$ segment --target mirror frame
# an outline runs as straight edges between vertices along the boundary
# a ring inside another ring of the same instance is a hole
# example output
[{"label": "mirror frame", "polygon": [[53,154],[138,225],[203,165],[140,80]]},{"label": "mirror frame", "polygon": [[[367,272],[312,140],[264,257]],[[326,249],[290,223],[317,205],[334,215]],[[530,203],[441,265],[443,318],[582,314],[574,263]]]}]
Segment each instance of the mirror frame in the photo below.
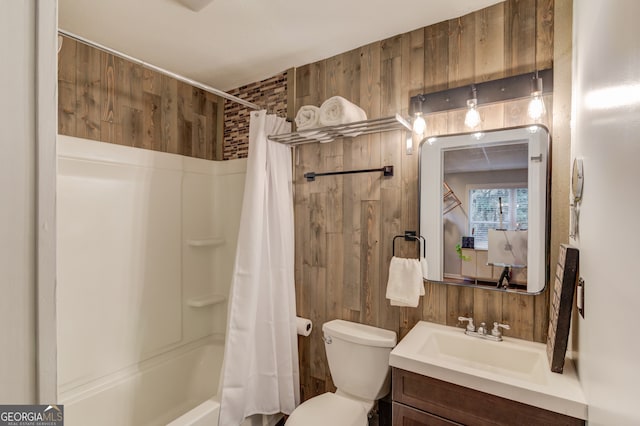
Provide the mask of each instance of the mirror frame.
[{"label": "mirror frame", "polygon": [[[469,132],[426,137],[420,142],[419,153],[418,198],[420,233],[426,240],[426,255],[428,262],[428,276],[423,278],[433,282],[445,284],[530,295],[536,295],[544,292],[549,282],[550,274],[551,184],[551,134],[546,126],[536,124],[506,128],[493,129],[479,132]],[[529,229],[527,265],[537,265],[536,268],[527,267],[527,282],[542,282],[542,286],[534,291],[527,291],[445,281],[443,275],[444,271],[443,240],[443,217],[442,212],[443,198],[443,167],[444,153],[448,148],[457,149],[481,144],[498,145],[503,141],[523,140],[525,136],[529,142],[528,155],[529,159],[528,176],[528,188],[533,187],[535,183],[546,190],[529,192]],[[438,175],[438,191],[425,192],[429,181]],[[536,164],[531,158],[542,154],[542,162]],[[425,206],[437,205],[439,209],[426,209]],[[532,209],[531,205],[539,207]]]}]

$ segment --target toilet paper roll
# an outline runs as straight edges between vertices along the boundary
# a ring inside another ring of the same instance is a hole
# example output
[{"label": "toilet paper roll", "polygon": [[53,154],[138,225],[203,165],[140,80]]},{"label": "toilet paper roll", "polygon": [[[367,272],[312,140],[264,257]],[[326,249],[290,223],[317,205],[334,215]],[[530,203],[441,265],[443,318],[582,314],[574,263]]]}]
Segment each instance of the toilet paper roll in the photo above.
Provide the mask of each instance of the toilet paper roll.
[{"label": "toilet paper roll", "polygon": [[312,324],[311,320],[305,318],[297,317],[296,318],[296,322],[297,334],[303,336],[309,336],[312,330]]}]

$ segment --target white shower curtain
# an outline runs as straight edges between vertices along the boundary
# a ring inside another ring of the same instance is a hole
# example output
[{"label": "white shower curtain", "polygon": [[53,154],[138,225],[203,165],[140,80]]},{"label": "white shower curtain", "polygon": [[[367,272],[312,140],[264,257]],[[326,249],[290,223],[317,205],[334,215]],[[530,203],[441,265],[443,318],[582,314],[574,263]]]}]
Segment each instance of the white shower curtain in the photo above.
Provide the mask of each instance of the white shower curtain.
[{"label": "white shower curtain", "polygon": [[255,414],[291,413],[299,402],[299,375],[296,326],[294,275],[294,242],[291,155],[290,147],[266,139],[268,135],[290,132],[290,123],[263,110],[251,112],[248,163],[235,265],[230,295],[228,322],[221,390],[220,426],[237,426],[248,416]]}]

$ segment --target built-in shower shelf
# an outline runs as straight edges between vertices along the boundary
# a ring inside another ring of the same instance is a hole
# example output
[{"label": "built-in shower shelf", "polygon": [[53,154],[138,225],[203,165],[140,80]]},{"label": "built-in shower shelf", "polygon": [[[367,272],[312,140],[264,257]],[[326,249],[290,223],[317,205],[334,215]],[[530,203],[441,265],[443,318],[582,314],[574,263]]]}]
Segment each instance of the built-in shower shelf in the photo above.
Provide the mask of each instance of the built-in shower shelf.
[{"label": "built-in shower shelf", "polygon": [[201,297],[197,297],[193,298],[187,300],[187,305],[194,308],[201,308],[205,307],[212,306],[226,302],[227,298],[225,295],[220,295],[212,294],[214,295],[209,295]]},{"label": "built-in shower shelf", "polygon": [[222,245],[226,242],[223,238],[206,238],[204,239],[191,239],[187,240],[187,244],[192,247],[214,247]]}]

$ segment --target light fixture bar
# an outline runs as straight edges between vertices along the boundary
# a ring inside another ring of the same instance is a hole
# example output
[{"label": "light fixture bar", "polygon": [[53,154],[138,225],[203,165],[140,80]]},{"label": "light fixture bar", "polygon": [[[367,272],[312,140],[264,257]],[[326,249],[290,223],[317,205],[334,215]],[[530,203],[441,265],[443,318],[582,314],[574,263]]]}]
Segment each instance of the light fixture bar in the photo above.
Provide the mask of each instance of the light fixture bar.
[{"label": "light fixture bar", "polygon": [[[544,80],[543,94],[553,92],[553,69],[551,68],[536,72],[529,73],[473,84],[477,91],[477,102],[478,106],[497,102],[530,97],[532,89],[532,82],[536,77]],[[467,108],[467,101],[469,97],[469,88],[471,84],[432,93],[419,94],[410,98],[410,115],[420,111],[425,114],[457,109]]]}]

